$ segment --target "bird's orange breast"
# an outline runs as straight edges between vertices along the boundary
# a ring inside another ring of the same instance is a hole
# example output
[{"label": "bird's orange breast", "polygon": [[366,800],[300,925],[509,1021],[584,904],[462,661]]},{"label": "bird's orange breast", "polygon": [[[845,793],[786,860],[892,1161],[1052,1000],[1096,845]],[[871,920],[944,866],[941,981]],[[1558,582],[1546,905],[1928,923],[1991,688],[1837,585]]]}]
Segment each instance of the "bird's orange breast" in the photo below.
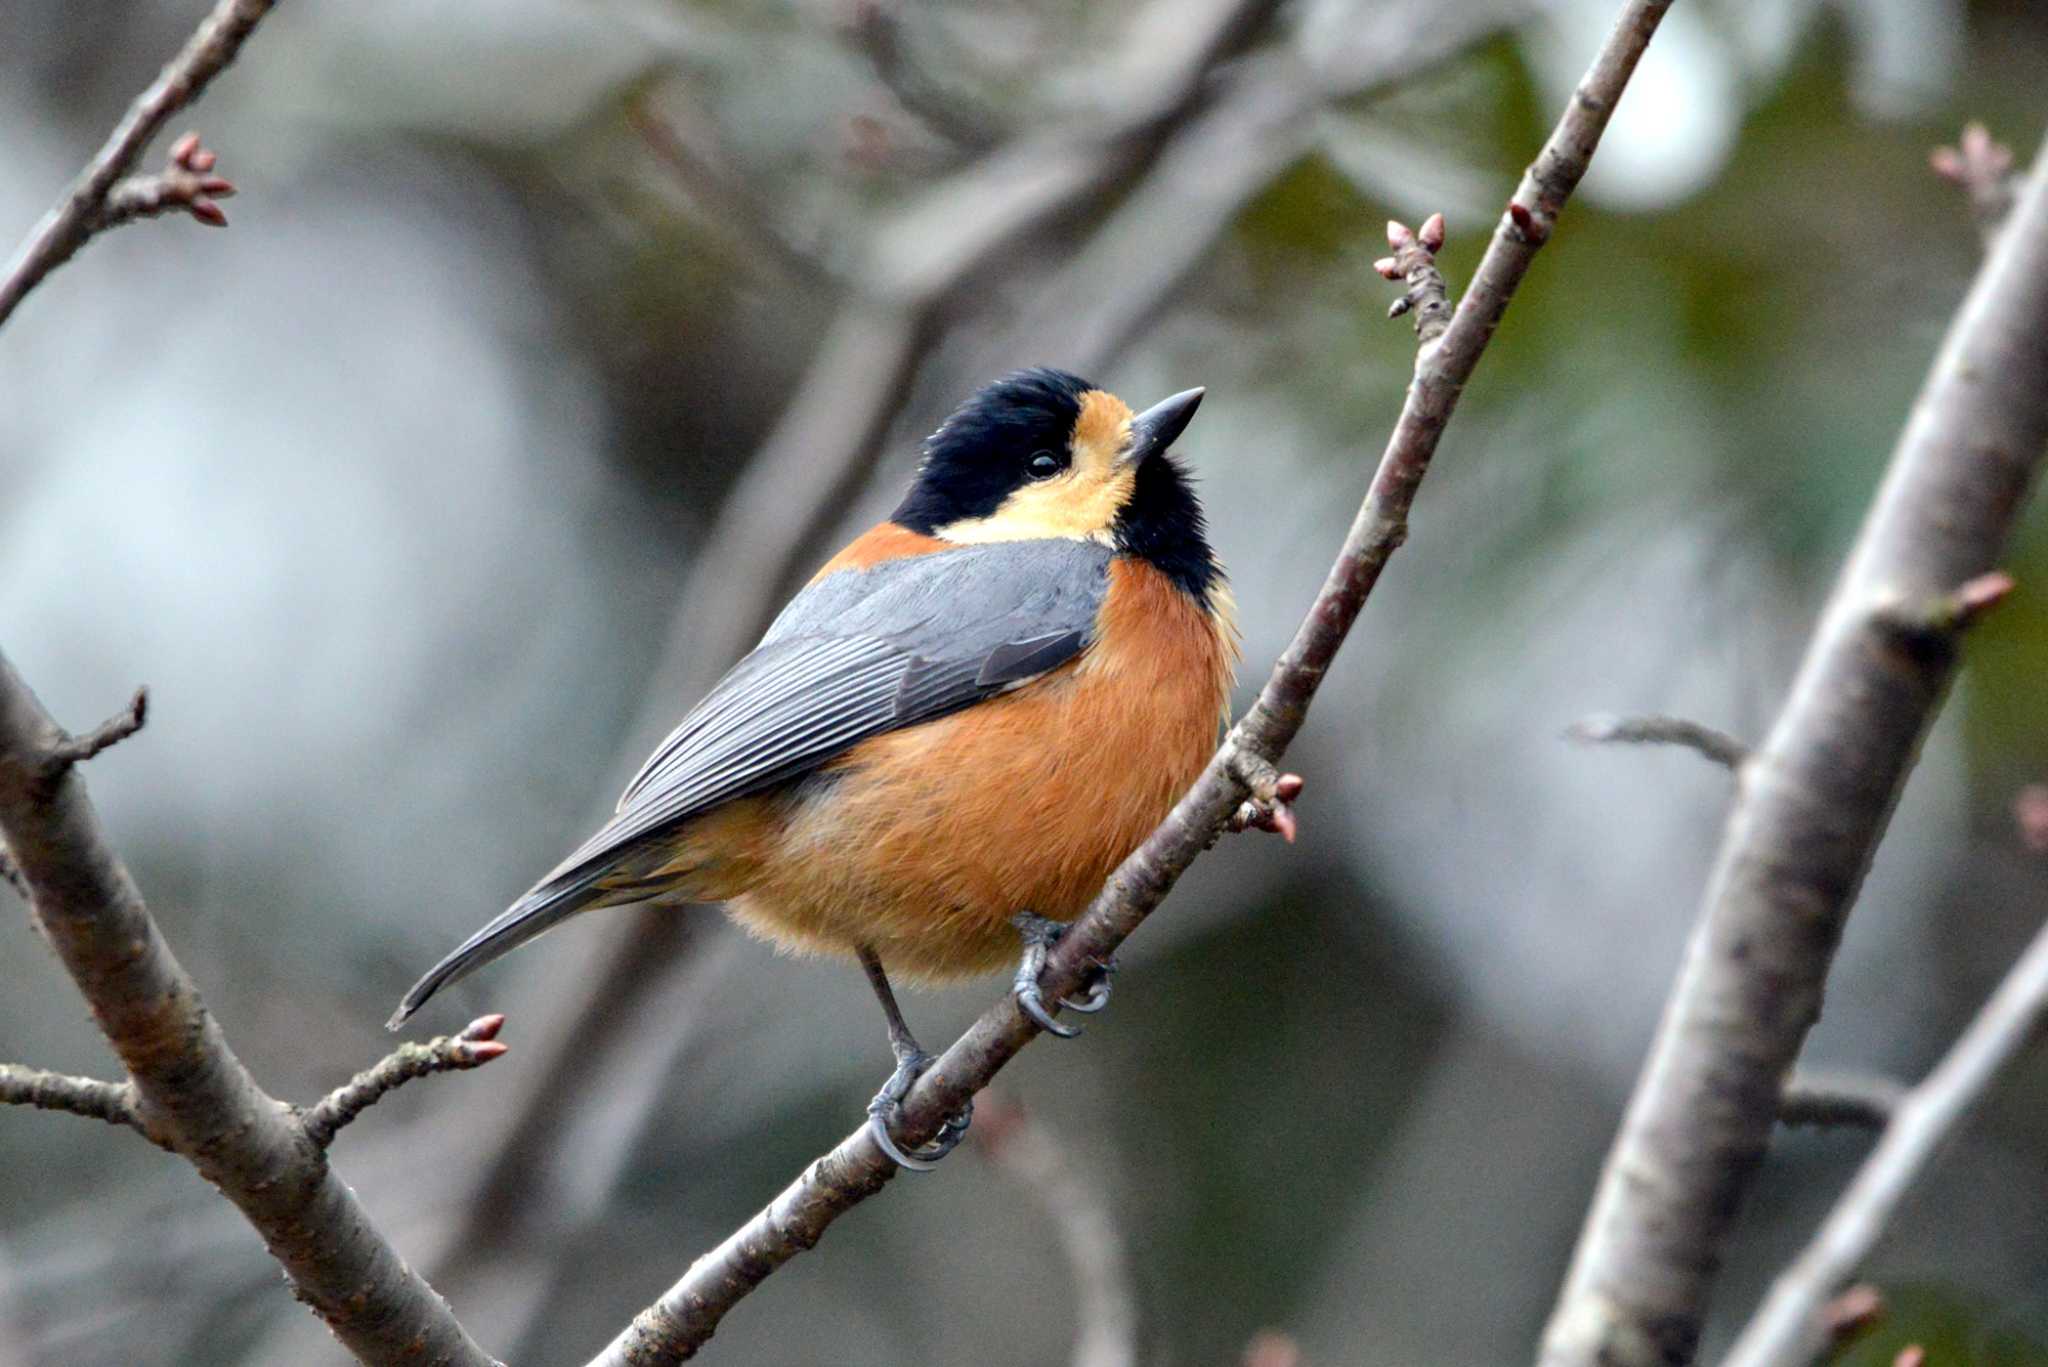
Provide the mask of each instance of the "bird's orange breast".
[{"label": "bird's orange breast", "polygon": [[[844,952],[871,944],[891,972],[929,980],[994,969],[1014,958],[1018,940],[1008,918],[1025,909],[1064,921],[1078,914],[1197,776],[1214,750],[1237,654],[1231,626],[1140,560],[1114,559],[1094,639],[1079,658],[1011,692],[948,716],[864,741],[796,792],[756,845],[758,874],[730,909],[743,924],[792,949]],[[848,547],[889,548],[883,527]]]}]

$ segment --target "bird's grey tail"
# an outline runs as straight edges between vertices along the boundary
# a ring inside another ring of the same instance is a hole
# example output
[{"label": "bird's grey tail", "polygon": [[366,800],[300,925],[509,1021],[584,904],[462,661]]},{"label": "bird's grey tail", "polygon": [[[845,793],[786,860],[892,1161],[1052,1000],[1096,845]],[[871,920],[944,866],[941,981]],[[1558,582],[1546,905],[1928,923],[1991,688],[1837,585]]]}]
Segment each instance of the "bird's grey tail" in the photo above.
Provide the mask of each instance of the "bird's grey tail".
[{"label": "bird's grey tail", "polygon": [[434,993],[535,938],[576,913],[598,902],[605,893],[598,885],[599,869],[535,887],[441,960],[407,992],[386,1027],[394,1031],[423,1006]]}]

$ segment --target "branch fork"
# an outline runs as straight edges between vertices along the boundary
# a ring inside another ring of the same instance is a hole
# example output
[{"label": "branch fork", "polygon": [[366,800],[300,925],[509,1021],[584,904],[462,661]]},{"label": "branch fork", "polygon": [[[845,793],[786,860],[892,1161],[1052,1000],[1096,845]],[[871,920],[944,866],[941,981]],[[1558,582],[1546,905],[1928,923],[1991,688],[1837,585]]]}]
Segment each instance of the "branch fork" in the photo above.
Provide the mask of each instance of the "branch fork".
[{"label": "branch fork", "polygon": [[229,221],[217,201],[235,195],[236,187],[224,177],[214,173],[218,154],[204,147],[197,132],[187,132],[172,145],[164,171],[128,177],[113,186],[90,225],[95,232],[135,219],[182,211],[206,226],[225,227]]}]

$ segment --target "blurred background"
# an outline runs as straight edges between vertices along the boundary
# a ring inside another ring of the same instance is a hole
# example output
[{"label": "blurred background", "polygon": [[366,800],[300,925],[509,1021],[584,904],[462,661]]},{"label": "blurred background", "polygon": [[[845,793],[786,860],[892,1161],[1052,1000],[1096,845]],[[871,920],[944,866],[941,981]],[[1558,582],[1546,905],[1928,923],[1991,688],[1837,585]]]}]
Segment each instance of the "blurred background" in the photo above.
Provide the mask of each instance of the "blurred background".
[{"label": "blurred background", "polygon": [[[48,282],[0,334],[0,646],[61,719],[83,729],[150,685],[149,729],[91,765],[91,791],[175,948],[263,1084],[307,1102],[386,1051],[382,1020],[414,976],[582,838],[650,748],[836,542],[887,512],[931,426],[977,383],[1026,363],[1075,368],[1140,405],[1196,383],[1211,395],[1180,449],[1197,470],[1247,628],[1247,698],[1319,585],[1398,407],[1414,345],[1372,269],[1387,218],[1447,213],[1454,289],[1608,24],[1613,0],[770,0],[366,0],[282,6],[192,115],[241,191],[224,234],[175,219],[113,233]],[[1684,0],[1661,30],[1556,241],[1540,258],[1447,437],[1412,528],[1288,762],[1309,778],[1302,841],[1227,840],[1129,945],[1114,1007],[1079,1042],[1033,1047],[997,1083],[1049,1150],[970,1143],[933,1178],[897,1182],[732,1313],[704,1360],[732,1364],[1047,1364],[1069,1360],[1084,1302],[1051,1192],[1079,1182],[1107,1214],[1144,1364],[1234,1364],[1263,1329],[1291,1337],[1307,1366],[1527,1361],[1691,920],[1729,789],[1691,754],[1576,749],[1561,732],[1589,712],[1678,712],[1752,738],[1765,727],[1980,246],[1961,196],[1927,172],[1928,150],[1979,117],[2029,158],[2048,118],[2048,14],[2029,0]],[[854,1123],[891,1062],[865,983],[850,967],[780,960],[709,913],[588,917],[434,1003],[421,1035],[505,1011],[507,1059],[393,1095],[337,1141],[338,1168],[486,1346],[517,1364],[577,1362]],[[2014,838],[2010,802],[2048,763],[2048,523],[2035,516],[2010,562],[2023,588],[1982,630],[1852,920],[1810,1062],[1917,1078],[1990,989],[2048,905],[2048,865]],[[20,1109],[0,1115],[0,1366],[341,1362],[244,1225],[184,1164],[104,1126]],[[1937,1364],[2048,1362],[2048,1065],[2034,1063],[1947,1156],[1871,1267]],[[10,0],[0,21],[0,232],[24,234],[206,7]],[[1864,1135],[1782,1131],[1722,1282],[1710,1356],[1862,1158]],[[56,962],[0,890],[0,1058],[106,1076],[115,1067]],[[907,1001],[924,1039],[946,1041],[1000,990],[995,982]]]}]

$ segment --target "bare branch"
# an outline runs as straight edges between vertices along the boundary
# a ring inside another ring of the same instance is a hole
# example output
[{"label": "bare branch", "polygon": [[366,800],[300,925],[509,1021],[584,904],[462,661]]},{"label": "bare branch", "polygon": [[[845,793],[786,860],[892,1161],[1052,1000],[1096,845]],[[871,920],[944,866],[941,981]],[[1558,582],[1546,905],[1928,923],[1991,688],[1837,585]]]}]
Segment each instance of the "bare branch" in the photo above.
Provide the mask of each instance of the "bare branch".
[{"label": "bare branch", "polygon": [[906,50],[901,19],[901,0],[851,0],[845,30],[900,106],[941,138],[968,152],[986,151],[1003,140],[1003,129],[993,115],[957,92],[942,88]]},{"label": "bare branch", "polygon": [[[1405,539],[1407,514],[1454,406],[1542,241],[1503,216],[1473,283],[1436,345],[1423,348],[1413,382],[1364,504],[1315,603],[1251,709],[1231,730],[1205,771],[1157,830],[1129,857],[1050,954],[1042,979],[1048,999],[1077,993],[1090,965],[1103,963],[1156,906],[1251,793],[1239,773],[1247,755],[1277,766],[1388,558]],[[705,1254],[594,1361],[592,1367],[652,1367],[686,1360],[711,1336],[725,1313],[782,1265],[816,1243],[834,1219],[885,1186],[896,1170],[862,1126],[822,1158],[718,1247]],[[1612,109],[1670,0],[1631,0],[1584,83],[1516,193],[1551,223],[1583,176]],[[899,1143],[923,1144],[1040,1031],[1007,994],[928,1068],[907,1097],[898,1127]]]},{"label": "bare branch", "polygon": [[1583,719],[1567,729],[1568,739],[1585,744],[1627,743],[1676,745],[1694,750],[1704,758],[1733,770],[1739,769],[1748,757],[1748,748],[1733,737],[1706,725],[1681,718],[1657,715],[1623,718],[1603,715]]},{"label": "bare branch", "polygon": [[1888,1124],[1906,1088],[1895,1080],[1877,1075],[1795,1073],[1785,1086],[1778,1108],[1777,1122],[1790,1126],[1851,1127],[1882,1131]]},{"label": "bare branch", "polygon": [[[1781,714],[1748,766],[1669,1006],[1605,1169],[1570,1273],[1544,1340],[1543,1367],[1639,1367],[1691,1360],[1726,1235],[1756,1174],[1777,1114],[1780,1086],[1820,1008],[1825,979],[1850,907],[1957,662],[1959,629],[1999,594],[2000,579],[1990,575],[2048,446],[2048,156],[2042,156],[1948,333],[1901,437],[1856,547],[1835,586]],[[1903,614],[1901,604],[1935,604],[1938,610]]]},{"label": "bare branch", "polygon": [[134,1112],[151,1137],[181,1155],[243,1212],[308,1304],[349,1350],[365,1363],[442,1362],[458,1367],[491,1367],[493,1360],[470,1339],[446,1306],[377,1231],[350,1189],[328,1168],[324,1155],[286,1107],[263,1092],[241,1063],[157,928],[130,876],[107,844],[78,772],[56,764],[65,735],[5,659],[0,656],[0,828],[30,894],[31,910],[132,1078]]},{"label": "bare branch", "polygon": [[50,777],[73,765],[90,759],[139,731],[146,722],[148,699],[147,688],[138,688],[126,709],[83,735],[65,736],[49,748]]},{"label": "bare branch", "polygon": [[772,222],[769,213],[743,180],[701,153],[675,130],[647,98],[633,100],[627,107],[627,118],[679,187],[736,248],[760,260],[788,286],[813,289],[831,283],[824,268],[812,256],[796,247]]},{"label": "bare branch", "polygon": [[132,1087],[125,1084],[62,1074],[15,1064],[0,1064],[0,1102],[74,1114],[130,1128],[150,1138],[135,1109]]},{"label": "bare branch", "polygon": [[1071,1360],[1072,1367],[1134,1367],[1138,1360],[1139,1308],[1124,1239],[1108,1214],[1108,1201],[1066,1149],[1021,1105],[985,1095],[977,1101],[976,1125],[970,1133],[993,1161],[1030,1190],[1052,1221],[1071,1270],[1078,1299],[1076,1340]]},{"label": "bare branch", "polygon": [[1880,1141],[1801,1256],[1778,1277],[1764,1303],[1725,1359],[1723,1367],[1806,1367],[1826,1344],[1823,1308],[1861,1264],[1947,1139],[1966,1121],[2004,1070],[2035,1038],[2048,1011],[2048,929],[2037,936],[1950,1051],[1925,1080],[1902,1096]]},{"label": "bare branch", "polygon": [[[71,258],[95,233],[139,216],[148,197],[146,184],[133,184],[111,208],[108,202],[137,158],[173,115],[196,100],[209,83],[234,60],[246,40],[276,0],[220,0],[180,51],[130,107],[126,115],[62,199],[43,219],[0,274],[0,326],[4,324],[27,294],[48,275]],[[221,181],[222,189],[199,188],[186,208],[202,222],[216,222],[217,206],[209,212],[198,207],[233,189]],[[172,170],[209,179],[212,153],[205,153],[206,169],[179,166],[174,154]]]},{"label": "bare branch", "polygon": [[330,1146],[338,1131],[387,1094],[406,1082],[440,1072],[467,1070],[484,1065],[507,1052],[508,1046],[495,1040],[506,1019],[501,1013],[477,1018],[455,1036],[439,1036],[425,1044],[405,1043],[371,1068],[361,1072],[303,1113],[301,1120],[307,1136],[322,1150]]}]

